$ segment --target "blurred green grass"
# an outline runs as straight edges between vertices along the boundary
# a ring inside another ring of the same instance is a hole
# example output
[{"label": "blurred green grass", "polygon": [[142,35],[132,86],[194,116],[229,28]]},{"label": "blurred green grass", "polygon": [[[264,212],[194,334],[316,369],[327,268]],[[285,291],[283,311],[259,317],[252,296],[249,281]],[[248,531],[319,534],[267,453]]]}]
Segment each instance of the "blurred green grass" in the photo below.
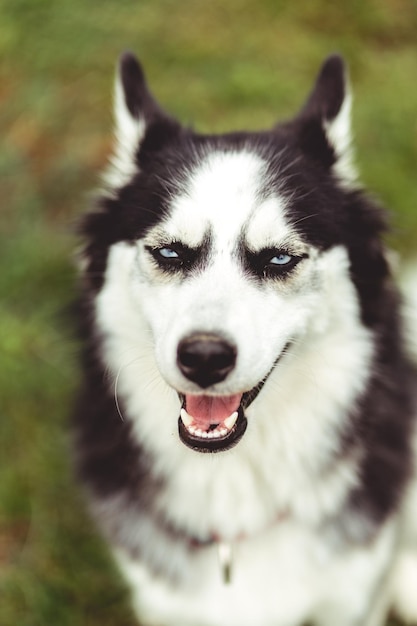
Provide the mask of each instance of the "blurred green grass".
[{"label": "blurred green grass", "polygon": [[72,225],[89,204],[89,192],[98,184],[98,174],[109,153],[111,140],[111,93],[115,61],[122,50],[133,49],[144,62],[154,93],[171,112],[203,131],[266,127],[279,118],[292,115],[305,98],[323,57],[335,50],[342,52],[350,64],[355,96],[354,123],[359,164],[364,182],[391,208],[394,231],[389,241],[406,256],[414,254],[417,229],[417,82],[417,5],[415,0],[353,0],[349,3],[329,3],[322,0],[301,0],[293,3],[280,0],[143,0],[137,2],[101,0],[84,3],[79,0],[0,0],[1,197],[0,220],[0,585],[0,626],[80,626],[133,625],[125,593],[106,551],[85,514],[82,499],[71,478],[67,420],[77,379],[76,357],[77,347],[64,312],[74,297],[75,279],[71,258],[77,245]]}]

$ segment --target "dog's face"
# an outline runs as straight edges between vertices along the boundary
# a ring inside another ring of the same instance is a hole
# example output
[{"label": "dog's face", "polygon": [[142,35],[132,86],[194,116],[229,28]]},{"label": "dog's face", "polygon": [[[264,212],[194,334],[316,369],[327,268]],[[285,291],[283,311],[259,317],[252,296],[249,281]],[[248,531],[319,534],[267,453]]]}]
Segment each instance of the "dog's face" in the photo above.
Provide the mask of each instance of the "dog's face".
[{"label": "dog's face", "polygon": [[166,382],[181,394],[183,403],[181,435],[184,441],[202,450],[223,449],[238,441],[245,425],[244,410],[255,390],[266,378],[292,342],[298,339],[319,316],[322,321],[320,297],[321,274],[318,264],[318,249],[305,241],[291,226],[286,218],[288,199],[273,186],[266,188],[268,162],[252,152],[243,150],[239,152],[212,152],[200,161],[183,182],[183,190],[176,193],[170,200],[165,219],[149,230],[137,245],[137,305],[142,306],[152,332],[159,369]]},{"label": "dog's face", "polygon": [[[344,235],[349,228],[349,217],[344,211],[346,192],[355,183],[349,150],[349,118],[350,98],[346,91],[344,65],[338,57],[331,57],[323,67],[313,91],[302,112],[292,121],[265,133],[241,133],[215,137],[198,135],[181,127],[161,110],[147,89],[139,64],[128,54],[122,60],[116,91],[116,111],[118,142],[113,168],[106,174],[112,190],[103,203],[103,212],[90,218],[85,230],[92,232],[102,229],[102,239],[91,244],[89,271],[93,277],[105,271],[103,294],[112,289],[111,320],[98,308],[104,334],[115,332],[120,323],[126,335],[126,363],[144,358],[135,347],[135,330],[128,337],[128,328],[143,325],[160,376],[181,400],[179,435],[184,444],[202,452],[227,450],[239,441],[246,429],[245,411],[271,375],[300,343],[332,331],[341,299],[356,321],[359,314],[356,297],[352,293]],[[115,311],[118,306],[123,310],[118,321]]]}]

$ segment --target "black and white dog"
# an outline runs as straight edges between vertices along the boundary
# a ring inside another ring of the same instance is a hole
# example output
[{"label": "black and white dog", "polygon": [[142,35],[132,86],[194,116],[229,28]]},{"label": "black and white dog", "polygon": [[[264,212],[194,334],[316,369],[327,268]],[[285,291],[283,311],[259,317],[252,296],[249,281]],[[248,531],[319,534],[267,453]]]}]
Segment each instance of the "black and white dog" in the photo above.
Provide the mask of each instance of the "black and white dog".
[{"label": "black and white dog", "polygon": [[84,382],[75,417],[77,464],[95,516],[133,592],[133,601],[141,624],[156,626],[300,626],[307,622],[322,626],[381,626],[393,605],[409,619],[417,619],[417,548],[412,532],[417,513],[412,486],[417,377],[405,350],[399,298],[380,238],[386,226],[382,210],[361,191],[353,165],[350,144],[350,97],[344,63],[338,55],[328,58],[304,107],[296,117],[267,131],[204,136],[184,127],[162,110],[148,90],[140,64],[128,53],[121,58],[115,97],[117,141],[113,163],[105,175],[106,189],[82,226],[85,241],[80,316],[84,342]]}]

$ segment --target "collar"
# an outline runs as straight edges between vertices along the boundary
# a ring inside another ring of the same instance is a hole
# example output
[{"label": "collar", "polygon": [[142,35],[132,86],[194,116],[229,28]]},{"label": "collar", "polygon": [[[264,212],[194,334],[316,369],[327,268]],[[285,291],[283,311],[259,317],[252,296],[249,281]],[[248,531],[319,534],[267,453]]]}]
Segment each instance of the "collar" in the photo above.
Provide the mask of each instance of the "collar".
[{"label": "collar", "polygon": [[289,515],[289,511],[284,511],[279,513],[273,522],[261,530],[249,535],[242,533],[232,540],[222,538],[218,533],[212,533],[207,539],[201,539],[184,533],[184,537],[192,550],[201,550],[213,546],[217,547],[218,558],[221,577],[224,584],[230,584],[232,580],[233,554],[235,546],[244,541],[248,541],[253,538],[259,536],[261,533],[266,532],[278,524],[288,519]]}]

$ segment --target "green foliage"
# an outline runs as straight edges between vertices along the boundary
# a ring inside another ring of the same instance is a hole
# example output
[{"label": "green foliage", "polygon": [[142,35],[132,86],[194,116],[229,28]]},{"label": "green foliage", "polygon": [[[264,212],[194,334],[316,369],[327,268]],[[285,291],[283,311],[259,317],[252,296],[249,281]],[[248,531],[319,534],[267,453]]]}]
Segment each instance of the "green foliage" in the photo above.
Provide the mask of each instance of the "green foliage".
[{"label": "green foliage", "polygon": [[156,96],[173,114],[205,131],[264,127],[293,113],[301,104],[323,57],[334,50],[342,51],[350,63],[355,99],[354,122],[360,168],[365,182],[391,209],[395,230],[391,242],[407,255],[413,253],[417,221],[416,163],[417,159],[417,56],[416,52],[417,6],[414,0],[353,0],[348,3],[329,3],[319,0],[288,2],[281,0],[142,0],[138,2],[102,0],[83,3],[79,0],[0,0],[0,81],[2,149],[0,153],[1,206],[0,221],[0,344],[0,626],[67,626],[128,626],[134,623],[127,607],[124,588],[118,579],[106,551],[86,515],[71,474],[67,419],[77,379],[76,346],[65,312],[74,295],[74,275],[71,258],[77,244],[73,234],[74,223],[89,203],[87,195],[98,183],[98,173],[109,153],[111,138],[111,91],[114,64],[121,51],[131,48],[142,58]]}]

